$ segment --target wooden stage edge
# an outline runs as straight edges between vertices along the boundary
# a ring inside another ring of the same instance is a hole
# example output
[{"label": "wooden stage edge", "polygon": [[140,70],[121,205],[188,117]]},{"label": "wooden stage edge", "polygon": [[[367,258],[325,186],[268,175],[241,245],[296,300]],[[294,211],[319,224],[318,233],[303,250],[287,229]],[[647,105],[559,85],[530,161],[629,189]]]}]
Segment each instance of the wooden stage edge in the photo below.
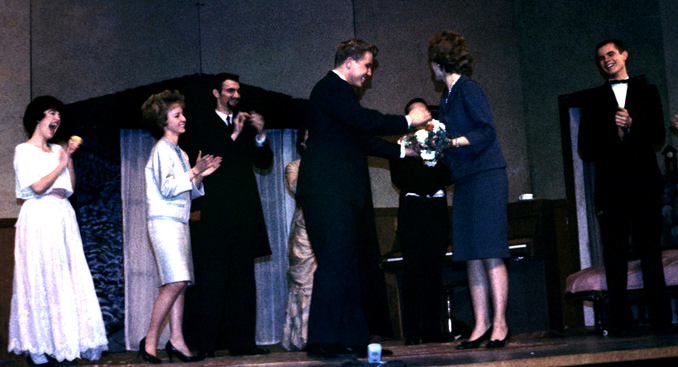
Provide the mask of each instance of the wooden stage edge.
[{"label": "wooden stage edge", "polygon": [[[678,366],[678,334],[640,335],[624,338],[606,338],[595,335],[550,337],[515,336],[506,348],[490,350],[482,349],[459,351],[454,348],[459,342],[410,346],[404,346],[400,340],[381,341],[382,346],[393,351],[395,355],[382,358],[386,363],[382,367],[401,366],[466,366],[483,367],[487,366],[514,367],[575,366],[601,367],[616,366]],[[330,366],[364,366],[377,367],[377,364],[368,365],[365,359],[343,360],[317,360],[309,358],[304,352],[287,352],[278,345],[273,345],[271,354],[262,356],[230,357],[227,351],[217,351],[217,356],[197,363],[172,363],[171,367],[232,367],[237,366],[260,367],[287,367],[300,366],[307,367]],[[79,360],[78,367],[114,367],[148,365],[137,357],[134,351],[107,353],[98,361]],[[1,367],[27,367],[26,358],[12,355],[8,360],[0,360]],[[164,351],[159,349],[158,354],[166,366],[169,362]]]},{"label": "wooden stage edge", "polygon": [[666,347],[662,348],[657,348],[634,350],[607,352],[598,352],[558,356],[547,356],[538,358],[524,359],[517,359],[465,364],[454,364],[454,366],[464,367],[468,366],[481,367],[490,366],[494,367],[498,366],[505,367],[539,367],[550,366],[554,367],[563,366],[580,366],[606,364],[613,366],[617,363],[632,362],[642,363],[643,360],[648,362],[658,360],[670,359],[668,366],[674,366],[678,365],[678,347]]}]

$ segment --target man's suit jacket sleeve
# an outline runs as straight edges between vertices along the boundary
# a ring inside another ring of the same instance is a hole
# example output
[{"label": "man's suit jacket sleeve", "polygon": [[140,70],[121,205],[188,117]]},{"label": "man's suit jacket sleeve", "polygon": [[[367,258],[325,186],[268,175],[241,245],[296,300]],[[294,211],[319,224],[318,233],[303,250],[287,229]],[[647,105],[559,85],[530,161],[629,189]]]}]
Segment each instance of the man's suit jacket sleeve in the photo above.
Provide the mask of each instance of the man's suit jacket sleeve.
[{"label": "man's suit jacket sleeve", "polygon": [[[385,115],[378,111],[366,108],[361,105],[356,94],[351,86],[346,82],[342,80],[335,74],[331,72],[316,88],[312,94],[312,98],[320,105],[315,106],[321,108],[323,113],[328,115],[331,120],[342,125],[358,134],[365,136],[370,136],[391,135],[405,133],[408,127],[406,118],[404,116],[392,115]],[[314,120],[315,116],[311,115],[309,119]],[[317,99],[314,99],[314,94]]]}]

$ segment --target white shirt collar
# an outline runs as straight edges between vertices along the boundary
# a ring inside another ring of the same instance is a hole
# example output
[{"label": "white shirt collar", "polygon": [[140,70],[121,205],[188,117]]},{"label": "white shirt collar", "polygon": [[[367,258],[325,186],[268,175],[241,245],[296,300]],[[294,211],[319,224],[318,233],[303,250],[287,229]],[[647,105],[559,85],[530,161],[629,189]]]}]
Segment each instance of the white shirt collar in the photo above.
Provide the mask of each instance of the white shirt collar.
[{"label": "white shirt collar", "polygon": [[345,76],[335,69],[332,70],[332,71],[339,76],[342,80],[347,81],[347,78],[346,80]]},{"label": "white shirt collar", "polygon": [[232,115],[234,114],[230,113],[232,114],[227,114],[215,109],[215,111],[220,118],[221,118],[223,122],[224,120],[224,124],[226,122],[226,118],[229,116],[231,116],[231,123],[233,120]]}]

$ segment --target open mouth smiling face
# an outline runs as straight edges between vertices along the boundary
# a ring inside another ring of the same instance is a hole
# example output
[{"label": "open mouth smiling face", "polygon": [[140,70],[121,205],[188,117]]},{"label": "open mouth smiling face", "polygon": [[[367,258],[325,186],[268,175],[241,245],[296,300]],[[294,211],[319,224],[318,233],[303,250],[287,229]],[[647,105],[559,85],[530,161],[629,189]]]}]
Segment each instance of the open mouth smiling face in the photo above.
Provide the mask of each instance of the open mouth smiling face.
[{"label": "open mouth smiling face", "polygon": [[44,114],[44,118],[38,124],[47,128],[45,134],[50,138],[54,136],[60,125],[61,120],[60,119],[60,112],[53,110],[47,110]]}]

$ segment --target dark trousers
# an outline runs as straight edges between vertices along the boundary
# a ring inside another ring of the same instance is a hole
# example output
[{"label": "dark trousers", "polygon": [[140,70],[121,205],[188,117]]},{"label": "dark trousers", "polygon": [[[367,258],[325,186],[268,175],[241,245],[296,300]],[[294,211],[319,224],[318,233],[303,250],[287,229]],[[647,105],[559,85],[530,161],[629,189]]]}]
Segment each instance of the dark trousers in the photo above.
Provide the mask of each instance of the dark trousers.
[{"label": "dark trousers", "polygon": [[254,270],[254,262],[250,255],[243,256],[233,249],[239,247],[227,242],[227,233],[210,230],[202,223],[192,225],[192,245],[196,282],[195,286],[188,287],[186,294],[184,323],[184,332],[186,341],[189,346],[203,352],[211,352],[224,349],[235,350],[255,347],[256,313],[256,286]]},{"label": "dark trousers", "polygon": [[406,339],[416,341],[420,339],[424,342],[441,340],[442,292],[442,270],[446,251],[450,243],[450,223],[446,198],[426,198],[401,196],[398,215],[398,235],[403,257],[402,291],[403,307],[403,326]]},{"label": "dark trousers", "polygon": [[628,297],[627,282],[629,239],[636,253],[640,258],[644,284],[644,290],[647,298],[648,314],[652,328],[659,329],[668,326],[671,321],[671,311],[668,296],[665,291],[665,282],[662,262],[661,245],[661,203],[659,195],[652,195],[651,190],[646,190],[635,195],[620,196],[611,204],[605,207],[599,215],[599,221],[610,306],[610,329],[628,329],[631,325],[631,316]]},{"label": "dark trousers", "polygon": [[299,198],[305,217],[309,237],[318,265],[314,275],[313,292],[309,314],[308,331],[308,343],[335,343],[345,346],[363,345],[369,343],[369,333],[365,317],[361,306],[359,264],[358,258],[360,225],[360,220],[365,217],[365,209],[333,197],[304,197]]}]

